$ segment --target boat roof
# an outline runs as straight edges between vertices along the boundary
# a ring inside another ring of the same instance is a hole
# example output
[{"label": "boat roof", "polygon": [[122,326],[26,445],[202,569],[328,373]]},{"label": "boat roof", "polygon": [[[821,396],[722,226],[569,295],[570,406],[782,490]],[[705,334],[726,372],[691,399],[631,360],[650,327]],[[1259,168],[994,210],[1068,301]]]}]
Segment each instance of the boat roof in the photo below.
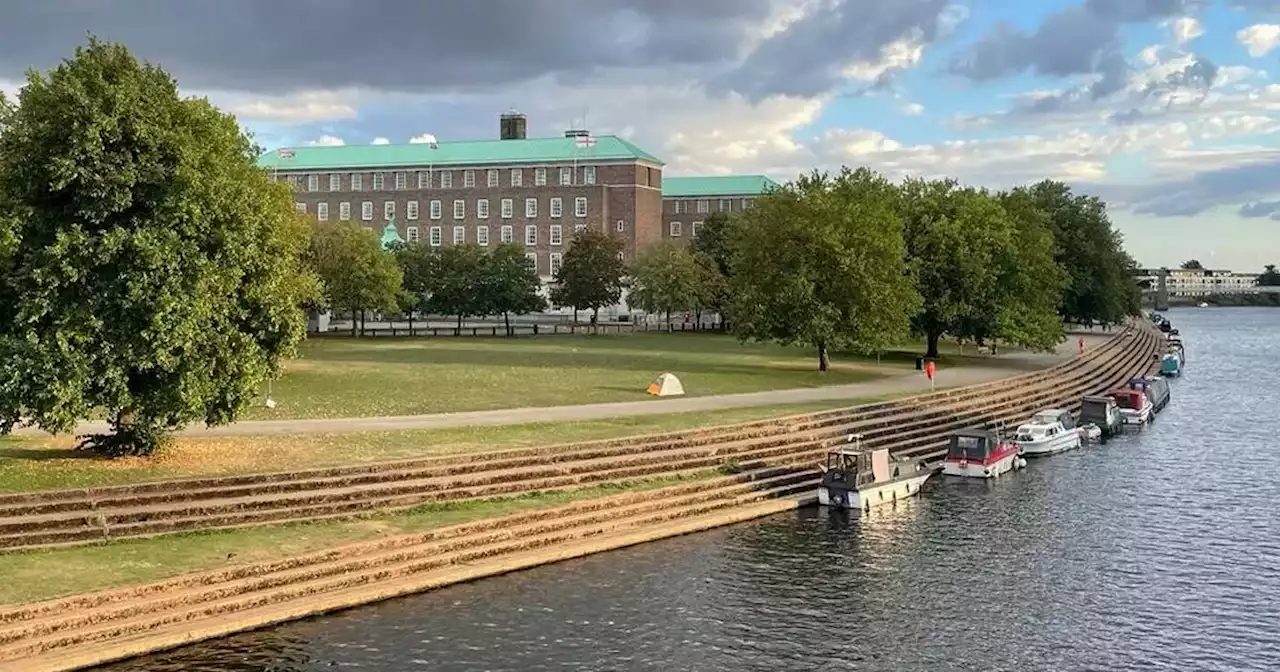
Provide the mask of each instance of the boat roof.
[{"label": "boat roof", "polygon": [[1108,393],[1112,396],[1145,396],[1141,390],[1130,388],[1121,388]]},{"label": "boat roof", "polygon": [[1034,415],[1060,415],[1066,412],[1065,410],[1058,408],[1044,408],[1036,411]]},{"label": "boat roof", "polygon": [[952,436],[961,436],[983,438],[993,438],[997,433],[995,430],[981,426],[971,426],[954,431]]},{"label": "boat roof", "polygon": [[1100,402],[1104,403],[1114,400],[1108,395],[1091,395],[1083,397],[1083,401]]}]

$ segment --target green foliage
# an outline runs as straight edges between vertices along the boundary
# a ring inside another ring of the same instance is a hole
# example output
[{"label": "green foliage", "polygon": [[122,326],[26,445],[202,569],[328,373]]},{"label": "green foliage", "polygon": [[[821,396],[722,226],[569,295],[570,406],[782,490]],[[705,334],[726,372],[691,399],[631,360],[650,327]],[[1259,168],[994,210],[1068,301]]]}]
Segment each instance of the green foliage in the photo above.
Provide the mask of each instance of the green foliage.
[{"label": "green foliage", "polygon": [[200,420],[212,425],[230,423],[256,397],[305,335],[306,321],[300,305],[312,298],[316,279],[301,265],[308,238],[306,223],[295,211],[288,187],[273,184],[255,162],[259,153],[231,116],[219,112],[203,99],[180,99],[177,84],[160,68],[138,62],[123,46],[91,41],[46,75],[32,72],[16,105],[0,104],[0,312],[0,430],[7,434],[21,418],[50,432],[64,432],[101,409],[107,411],[115,436],[89,438],[84,445],[113,455],[150,453],[172,429]]},{"label": "green foliage", "polygon": [[539,294],[540,280],[522,247],[510,244],[499,245],[490,252],[488,248],[474,244],[463,244],[445,247],[432,247],[421,244],[406,244],[396,247],[395,255],[404,275],[404,286],[418,308],[430,314],[456,316],[460,329],[465,318],[475,316],[522,314],[545,308],[545,302]]},{"label": "green foliage", "polygon": [[706,278],[705,268],[699,264],[699,259],[688,248],[668,241],[659,243],[647,249],[630,269],[630,290],[628,303],[647,312],[664,315],[669,319],[671,313],[698,308],[705,297],[705,292],[701,284]]},{"label": "green foliage", "polygon": [[727,213],[717,212],[708,215],[699,229],[697,236],[693,238],[692,247],[693,251],[705,255],[714,263],[714,267],[726,277],[729,273],[731,254],[730,244],[732,220]]},{"label": "green foliage", "polygon": [[1265,266],[1263,273],[1258,276],[1256,281],[1256,285],[1261,286],[1280,286],[1280,271],[1277,271],[1275,264],[1269,264]]},{"label": "green foliage", "polygon": [[588,228],[576,234],[563,258],[561,267],[555,275],[551,295],[552,302],[559,306],[570,306],[577,310],[592,309],[594,319],[601,307],[617,304],[624,287],[625,265],[621,257],[624,247],[622,240],[600,231]]},{"label": "green foliage", "polygon": [[427,286],[417,291],[424,297],[424,310],[432,315],[456,315],[459,329],[465,317],[486,315],[489,311],[484,290],[488,268],[488,257],[486,249],[474,243],[467,243],[437,248],[428,253],[429,268],[426,276],[429,280]]},{"label": "green foliage", "polygon": [[356,327],[355,315],[362,311],[391,311],[398,307],[403,275],[394,255],[384,250],[379,236],[351,221],[316,222],[313,231],[310,253],[311,262],[324,286],[324,301],[327,306],[350,311],[353,316],[353,332]]},{"label": "green foliage", "polygon": [[1185,270],[1201,270],[1205,268],[1200,261],[1196,259],[1191,259],[1183,262],[1179,267]]},{"label": "green foliage", "polygon": [[829,347],[875,349],[899,342],[906,336],[910,316],[921,307],[906,267],[902,219],[897,211],[898,190],[881,176],[865,168],[854,171],[845,168],[836,176],[814,172],[756,199],[754,207],[741,214],[731,230],[730,326],[740,338],[813,345],[817,350],[820,370],[826,370]]},{"label": "green foliage", "polygon": [[488,314],[502,314],[506,323],[507,334],[511,333],[509,319],[510,314],[520,315],[545,309],[546,301],[539,293],[541,282],[532,262],[527,258],[523,247],[512,244],[503,244],[496,247],[489,255],[484,287]]},{"label": "green foliage", "polygon": [[1006,246],[999,258],[1000,272],[995,300],[997,313],[995,337],[1031,350],[1049,351],[1064,339],[1064,330],[1059,311],[1068,279],[1068,273],[1056,263],[1053,230],[1048,215],[1036,208],[1034,200],[1024,188],[998,195],[998,199],[1011,226],[1012,245]]}]

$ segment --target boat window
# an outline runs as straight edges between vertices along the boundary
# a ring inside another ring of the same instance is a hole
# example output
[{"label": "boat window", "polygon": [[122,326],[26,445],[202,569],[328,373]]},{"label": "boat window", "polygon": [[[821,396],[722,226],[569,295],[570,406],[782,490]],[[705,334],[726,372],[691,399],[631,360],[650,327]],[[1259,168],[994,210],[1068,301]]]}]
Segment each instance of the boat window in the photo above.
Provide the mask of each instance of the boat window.
[{"label": "boat window", "polygon": [[987,447],[985,439],[975,436],[953,436],[948,456],[970,460],[982,460],[986,458],[987,454]]}]

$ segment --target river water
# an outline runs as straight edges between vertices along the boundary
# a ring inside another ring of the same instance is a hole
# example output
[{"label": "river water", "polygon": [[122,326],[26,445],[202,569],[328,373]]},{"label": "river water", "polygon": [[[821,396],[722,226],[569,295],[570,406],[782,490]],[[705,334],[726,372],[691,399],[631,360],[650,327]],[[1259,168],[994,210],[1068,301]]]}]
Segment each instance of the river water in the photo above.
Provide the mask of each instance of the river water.
[{"label": "river water", "polygon": [[1280,670],[1280,469],[1280,381],[1280,309],[1175,309],[1168,314],[1187,344],[1188,369],[1173,385],[1173,401],[1147,431],[1100,446],[1041,459],[993,484],[933,480],[919,499],[860,521],[825,510],[810,509],[463,585],[100,668],[112,672],[377,670],[490,671],[679,671],[1010,670]]}]

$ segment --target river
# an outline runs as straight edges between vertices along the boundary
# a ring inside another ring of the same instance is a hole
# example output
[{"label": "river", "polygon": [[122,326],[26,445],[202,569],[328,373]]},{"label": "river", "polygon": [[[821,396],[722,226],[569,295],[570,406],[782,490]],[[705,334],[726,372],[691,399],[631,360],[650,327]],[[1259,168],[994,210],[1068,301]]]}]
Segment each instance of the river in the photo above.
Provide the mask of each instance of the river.
[{"label": "river", "polygon": [[1275,439],[1280,435],[1280,309],[1188,309],[1168,313],[1187,345],[1188,368],[1173,384],[1172,403],[1144,433],[1037,461],[995,483],[932,481],[921,498],[861,521],[815,508],[449,588],[99,668],[113,672],[309,672],[315,670],[541,671],[690,670],[749,672],[876,670],[912,671],[1275,670],[1280,664],[1280,458]]}]

